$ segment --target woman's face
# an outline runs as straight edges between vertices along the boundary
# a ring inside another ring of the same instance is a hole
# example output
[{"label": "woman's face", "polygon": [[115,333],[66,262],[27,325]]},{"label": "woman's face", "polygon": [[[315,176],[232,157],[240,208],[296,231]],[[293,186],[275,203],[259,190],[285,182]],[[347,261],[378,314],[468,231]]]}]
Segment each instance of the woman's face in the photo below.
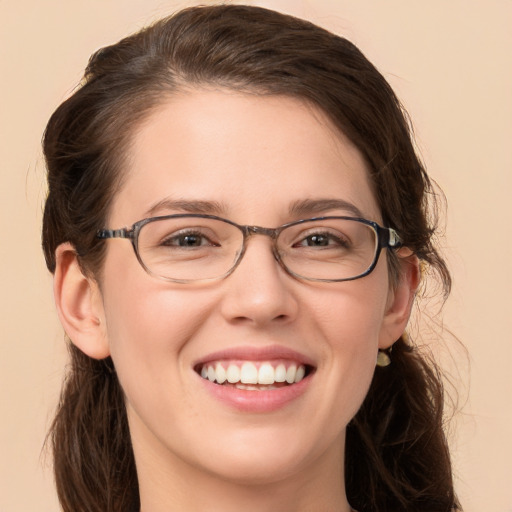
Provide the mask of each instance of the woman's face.
[{"label": "woman's face", "polygon": [[[334,471],[339,476],[346,426],[361,405],[373,375],[378,347],[392,344],[387,321],[391,299],[385,251],[373,273],[356,281],[328,283],[301,281],[286,274],[273,257],[270,238],[256,235],[249,239],[247,250],[238,268],[225,279],[206,283],[178,284],[160,280],[143,271],[128,240],[109,240],[101,286],[106,337],[126,398],[128,415],[138,467],[152,467],[160,472],[178,474],[207,474],[242,482],[267,482],[308,473]],[[112,203],[108,227],[119,228],[151,216],[179,213],[213,213],[240,224],[276,227],[296,219],[325,215],[353,215],[354,206],[368,219],[381,221],[361,153],[344,137],[338,133],[320,111],[293,98],[244,94],[221,89],[189,91],[172,97],[138,129],[134,137],[124,184]],[[275,389],[218,385],[201,376],[200,369],[219,364],[224,368],[273,368],[305,365],[308,374],[302,381]]]}]

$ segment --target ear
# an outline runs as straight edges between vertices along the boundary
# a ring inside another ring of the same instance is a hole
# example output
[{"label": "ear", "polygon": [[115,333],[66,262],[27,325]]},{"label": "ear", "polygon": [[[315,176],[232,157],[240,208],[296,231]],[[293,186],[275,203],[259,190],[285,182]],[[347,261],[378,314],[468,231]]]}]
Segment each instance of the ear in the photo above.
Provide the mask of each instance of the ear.
[{"label": "ear", "polygon": [[397,286],[392,288],[389,293],[387,307],[381,328],[379,340],[379,349],[388,349],[404,332],[410,316],[416,291],[419,285],[421,276],[418,258],[408,248],[404,248],[399,251],[400,278]]},{"label": "ear", "polygon": [[80,266],[77,254],[73,246],[69,243],[63,243],[56,250],[56,268],[54,276],[54,296],[59,317],[66,333],[74,345],[87,355],[95,359],[102,359],[110,355],[107,336],[103,304],[101,294],[97,282],[93,279],[84,275]]}]

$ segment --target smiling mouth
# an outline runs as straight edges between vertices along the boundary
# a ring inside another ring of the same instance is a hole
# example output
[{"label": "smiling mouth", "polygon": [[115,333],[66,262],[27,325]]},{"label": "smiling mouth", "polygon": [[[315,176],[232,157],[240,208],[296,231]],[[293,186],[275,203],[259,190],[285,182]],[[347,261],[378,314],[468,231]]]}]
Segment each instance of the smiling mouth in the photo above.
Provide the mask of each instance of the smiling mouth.
[{"label": "smiling mouth", "polygon": [[214,361],[198,365],[195,370],[202,378],[218,385],[231,387],[243,390],[258,391],[265,391],[284,388],[300,382],[314,370],[311,366],[289,361]]}]

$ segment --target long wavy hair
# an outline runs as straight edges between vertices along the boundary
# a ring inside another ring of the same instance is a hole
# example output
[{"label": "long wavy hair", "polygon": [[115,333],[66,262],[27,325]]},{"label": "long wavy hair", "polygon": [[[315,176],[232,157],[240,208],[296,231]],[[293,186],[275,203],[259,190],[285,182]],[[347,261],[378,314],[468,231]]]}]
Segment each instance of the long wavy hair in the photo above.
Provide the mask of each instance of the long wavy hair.
[{"label": "long wavy hair", "polygon": [[[433,187],[414,149],[408,118],[386,80],[352,43],[308,22],[262,8],[234,5],[187,8],[95,53],[89,61],[81,86],[53,113],[42,141],[47,165],[49,190],[45,206],[42,235],[44,253],[49,271],[55,272],[55,250],[60,243],[69,242],[75,247],[84,272],[100,280],[105,244],[94,236],[105,224],[112,200],[123,178],[122,170],[133,134],[139,125],[171,95],[188,87],[216,86],[263,95],[287,95],[304,100],[322,109],[339,129],[354,143],[366,160],[372,185],[385,224],[397,230],[405,243],[443,284],[445,297],[449,293],[451,280],[447,267],[432,242],[436,229]],[[347,429],[345,464],[347,499],[359,512],[444,512],[460,510],[453,489],[450,459],[443,428],[443,387],[439,370],[404,336],[394,343],[391,366],[377,369],[367,397]],[[53,451],[56,486],[64,512],[123,512],[137,510],[140,505],[135,463],[127,421],[124,397],[112,359],[93,360],[69,343],[71,362],[64,382],[59,405],[49,436]],[[391,256],[388,267],[393,280],[398,278],[398,267]]]}]

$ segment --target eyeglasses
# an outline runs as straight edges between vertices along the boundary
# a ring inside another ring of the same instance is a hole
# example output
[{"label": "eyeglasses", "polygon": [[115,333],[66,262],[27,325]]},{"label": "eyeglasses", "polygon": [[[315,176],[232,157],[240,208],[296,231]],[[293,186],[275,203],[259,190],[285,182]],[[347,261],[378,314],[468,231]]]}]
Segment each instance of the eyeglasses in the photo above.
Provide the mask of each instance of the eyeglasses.
[{"label": "eyeglasses", "polygon": [[375,268],[382,248],[395,249],[401,247],[401,240],[394,229],[382,227],[376,223],[365,219],[340,216],[329,216],[295,221],[273,229],[256,226],[239,225],[229,220],[212,215],[194,214],[178,214],[148,218],[137,222],[130,227],[115,230],[103,229],[97,232],[98,239],[123,238],[131,240],[136,255],[141,265],[149,274],[161,279],[177,283],[186,283],[225,278],[233,272],[242,259],[246,249],[248,237],[259,235],[271,237],[273,254],[276,260],[287,273],[297,278],[313,281],[328,282],[350,281],[367,275]]}]

